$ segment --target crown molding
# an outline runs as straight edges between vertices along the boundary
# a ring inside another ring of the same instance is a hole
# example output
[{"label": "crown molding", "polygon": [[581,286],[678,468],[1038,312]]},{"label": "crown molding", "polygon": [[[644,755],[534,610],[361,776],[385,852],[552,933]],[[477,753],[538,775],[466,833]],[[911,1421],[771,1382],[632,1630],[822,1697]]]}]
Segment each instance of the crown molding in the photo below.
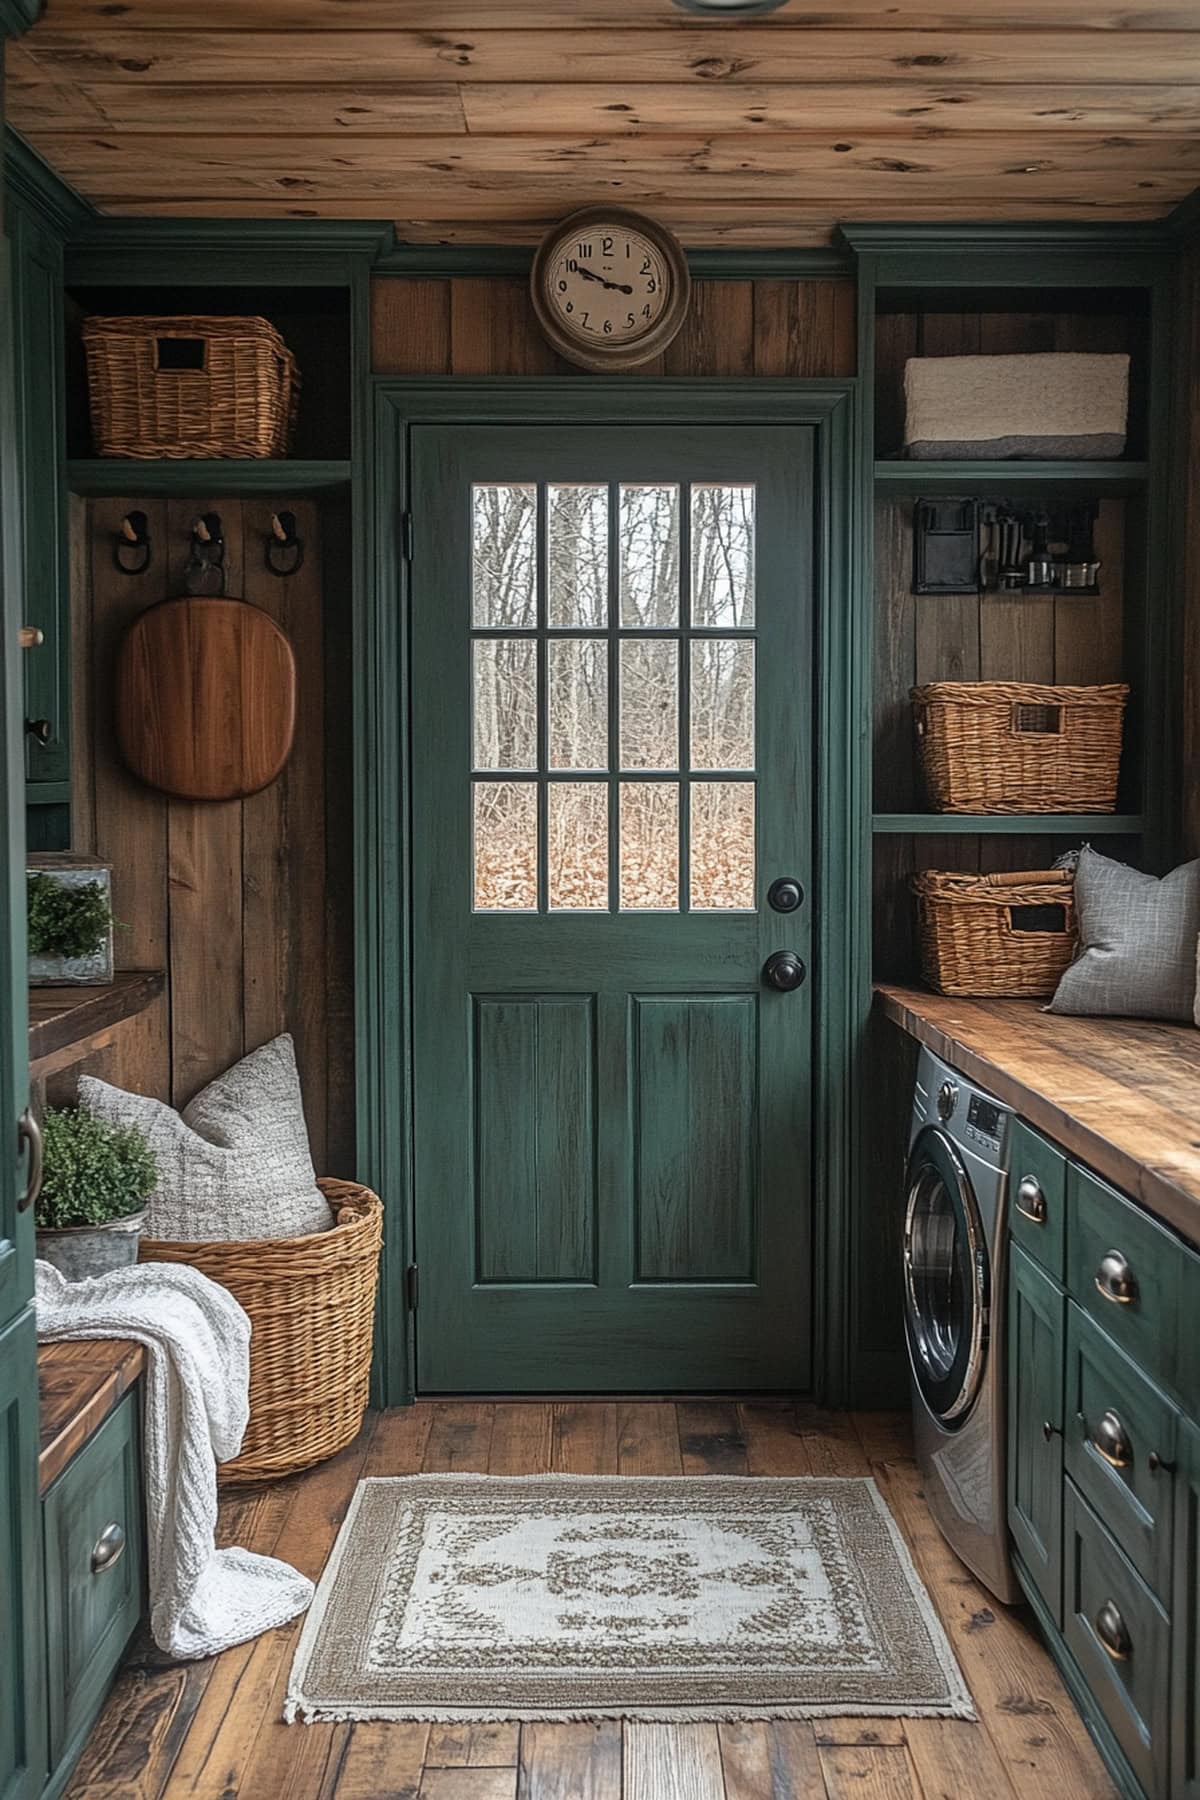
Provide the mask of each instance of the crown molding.
[{"label": "crown molding", "polygon": [[83,228],[95,216],[93,207],[58,175],[46,161],[13,128],[6,128],[4,144],[6,192],[10,202],[25,207],[64,240]]}]

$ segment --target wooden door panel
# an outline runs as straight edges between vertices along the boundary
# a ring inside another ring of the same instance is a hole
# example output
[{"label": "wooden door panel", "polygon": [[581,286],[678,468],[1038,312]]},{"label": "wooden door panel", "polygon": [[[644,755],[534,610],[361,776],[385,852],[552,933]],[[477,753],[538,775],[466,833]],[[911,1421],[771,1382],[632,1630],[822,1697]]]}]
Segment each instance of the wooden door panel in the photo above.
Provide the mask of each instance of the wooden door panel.
[{"label": "wooden door panel", "polygon": [[585,995],[547,996],[475,997],[473,1054],[476,1133],[475,1180],[479,1282],[595,1281],[596,1094],[594,997]]},{"label": "wooden door panel", "polygon": [[1008,1426],[1008,1518],[1014,1544],[1057,1625],[1062,1623],[1063,1379],[1066,1299],[1063,1293],[1017,1246],[1012,1247],[1009,1276]]},{"label": "wooden door panel", "polygon": [[811,887],[813,493],[811,432],[487,427],[412,429],[412,506],[418,550],[412,574],[415,1146],[418,1388],[428,1392],[804,1386],[809,1365],[811,988],[781,994],[763,985],[763,962],[777,948],[812,960],[812,908],[777,916],[765,904],[771,880],[789,874]]},{"label": "wooden door panel", "polygon": [[3,1522],[3,1541],[0,1556],[0,1662],[0,1800],[33,1800],[41,1791],[46,1771],[45,1688],[42,1664],[41,1567],[37,1480],[37,1404],[35,1323],[32,1308],[0,1334],[0,1518]]},{"label": "wooden door panel", "polygon": [[750,1281],[754,1272],[754,1199],[756,1187],[758,995],[633,997],[635,1183],[637,1280]]}]

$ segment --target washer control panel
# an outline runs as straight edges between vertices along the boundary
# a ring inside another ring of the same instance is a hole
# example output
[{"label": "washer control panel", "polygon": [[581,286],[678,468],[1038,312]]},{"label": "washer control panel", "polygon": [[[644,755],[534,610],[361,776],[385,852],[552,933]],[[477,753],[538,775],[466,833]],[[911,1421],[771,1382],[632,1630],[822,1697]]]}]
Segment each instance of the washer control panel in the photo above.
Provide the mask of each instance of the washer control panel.
[{"label": "washer control panel", "polygon": [[972,1093],[968,1106],[966,1124],[961,1128],[965,1141],[998,1157],[1001,1151],[1007,1115],[1001,1107],[977,1093]]}]

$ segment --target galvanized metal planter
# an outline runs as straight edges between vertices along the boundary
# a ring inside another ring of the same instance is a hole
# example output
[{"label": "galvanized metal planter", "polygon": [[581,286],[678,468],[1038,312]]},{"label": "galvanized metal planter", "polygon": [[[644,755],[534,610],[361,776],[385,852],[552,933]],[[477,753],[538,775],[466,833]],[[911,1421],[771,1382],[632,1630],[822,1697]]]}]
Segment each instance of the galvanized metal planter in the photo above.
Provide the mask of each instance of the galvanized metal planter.
[{"label": "galvanized metal planter", "polygon": [[[74,956],[29,953],[29,981],[32,986],[106,986],[114,979],[113,929],[111,919],[102,942],[90,955]],[[78,889],[97,883],[102,889],[111,915],[111,866],[97,859],[69,852],[50,852],[31,855],[27,860],[27,872],[50,877],[64,887]]]},{"label": "galvanized metal planter", "polygon": [[36,1253],[38,1258],[51,1264],[68,1280],[75,1281],[101,1275],[135,1263],[145,1214],[144,1210],[103,1224],[51,1230],[38,1229],[36,1236]]}]

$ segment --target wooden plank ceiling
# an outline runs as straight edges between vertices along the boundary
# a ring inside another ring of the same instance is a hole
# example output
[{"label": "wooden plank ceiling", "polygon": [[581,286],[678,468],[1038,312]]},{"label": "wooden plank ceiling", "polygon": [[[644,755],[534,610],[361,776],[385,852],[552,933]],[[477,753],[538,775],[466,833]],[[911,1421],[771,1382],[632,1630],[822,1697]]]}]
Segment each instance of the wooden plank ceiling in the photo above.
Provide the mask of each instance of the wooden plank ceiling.
[{"label": "wooden plank ceiling", "polygon": [[122,214],[392,218],[405,241],[529,243],[571,207],[607,199],[653,211],[691,244],[824,244],[838,220],[1159,218],[1200,183],[1200,0],[828,0],[818,13],[799,0],[767,18],[713,22],[684,14],[666,0],[112,0],[49,0],[43,20],[8,52],[10,119],[61,175],[106,213]]}]

